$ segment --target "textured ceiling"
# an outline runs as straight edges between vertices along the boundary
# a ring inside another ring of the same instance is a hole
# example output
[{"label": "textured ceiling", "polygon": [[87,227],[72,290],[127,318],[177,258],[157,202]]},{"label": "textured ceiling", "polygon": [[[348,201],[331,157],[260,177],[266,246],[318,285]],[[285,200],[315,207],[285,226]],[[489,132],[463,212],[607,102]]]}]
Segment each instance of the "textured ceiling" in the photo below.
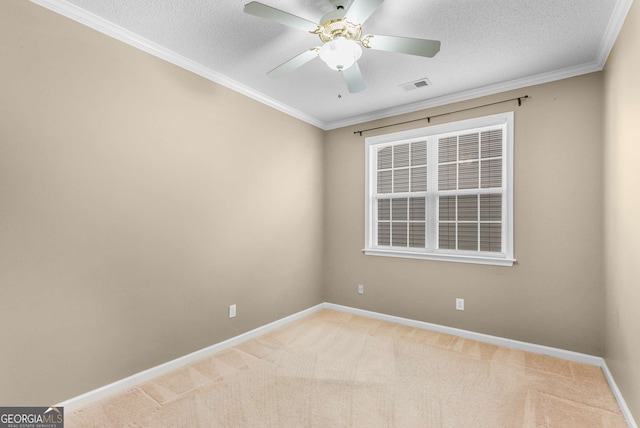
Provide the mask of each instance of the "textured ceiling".
[{"label": "textured ceiling", "polygon": [[[365,49],[359,63],[368,89],[362,92],[350,95],[339,72],[331,70],[318,58],[280,79],[270,79],[265,73],[298,54],[321,43],[317,36],[243,13],[244,0],[31,0],[37,3],[263,102],[324,129],[329,129],[529,85],[556,80],[602,69],[633,0],[386,0],[363,25],[363,33],[441,40],[441,50],[433,59]],[[315,22],[333,9],[328,0],[260,0],[266,4]],[[408,91],[400,85],[426,78],[432,85]]]}]

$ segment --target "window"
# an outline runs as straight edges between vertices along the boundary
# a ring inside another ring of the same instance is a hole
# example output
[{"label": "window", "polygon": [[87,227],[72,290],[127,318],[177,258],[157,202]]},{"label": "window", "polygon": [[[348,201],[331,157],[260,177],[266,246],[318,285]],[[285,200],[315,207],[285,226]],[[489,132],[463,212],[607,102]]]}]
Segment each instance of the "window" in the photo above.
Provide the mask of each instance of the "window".
[{"label": "window", "polygon": [[368,138],[365,140],[366,174],[366,210],[365,253],[369,255],[404,257],[511,266],[513,262],[513,198],[512,194],[513,134],[513,112]]}]

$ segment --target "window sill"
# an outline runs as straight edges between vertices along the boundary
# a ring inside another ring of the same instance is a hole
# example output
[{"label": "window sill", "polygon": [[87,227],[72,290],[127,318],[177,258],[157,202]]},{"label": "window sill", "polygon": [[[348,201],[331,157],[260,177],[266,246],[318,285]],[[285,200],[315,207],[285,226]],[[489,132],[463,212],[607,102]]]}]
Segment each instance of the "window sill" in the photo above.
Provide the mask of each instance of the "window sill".
[{"label": "window sill", "polygon": [[427,253],[381,249],[363,249],[362,251],[367,255],[406,258],[442,261],[478,264],[502,266],[512,266],[516,260],[512,258],[501,258],[477,256],[456,255],[448,254]]}]

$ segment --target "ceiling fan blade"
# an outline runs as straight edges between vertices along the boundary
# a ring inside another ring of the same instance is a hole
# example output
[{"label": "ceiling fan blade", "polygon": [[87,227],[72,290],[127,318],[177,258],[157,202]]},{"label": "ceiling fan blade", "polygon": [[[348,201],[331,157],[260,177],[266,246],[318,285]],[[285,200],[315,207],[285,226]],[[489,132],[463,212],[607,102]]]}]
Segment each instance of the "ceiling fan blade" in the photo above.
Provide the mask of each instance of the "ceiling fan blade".
[{"label": "ceiling fan blade", "polygon": [[310,61],[318,56],[318,48],[312,48],[312,49],[305,51],[293,58],[289,60],[277,67],[267,73],[268,76],[272,78],[279,78],[288,73],[296,69]]},{"label": "ceiling fan blade", "polygon": [[355,62],[352,66],[345,70],[342,70],[342,73],[345,79],[348,89],[350,93],[355,93],[363,91],[366,87],[366,85],[357,62]]},{"label": "ceiling fan blade", "polygon": [[354,0],[349,8],[345,14],[345,19],[350,22],[356,24],[361,24],[368,19],[383,2],[385,0]]},{"label": "ceiling fan blade", "polygon": [[394,36],[368,35],[363,39],[365,47],[377,50],[396,52],[427,57],[433,57],[439,52],[441,41],[422,39]]},{"label": "ceiling fan blade", "polygon": [[253,1],[245,5],[244,10],[245,13],[270,20],[298,29],[305,31],[314,31],[318,28],[317,24],[300,17],[266,5],[258,2]]}]

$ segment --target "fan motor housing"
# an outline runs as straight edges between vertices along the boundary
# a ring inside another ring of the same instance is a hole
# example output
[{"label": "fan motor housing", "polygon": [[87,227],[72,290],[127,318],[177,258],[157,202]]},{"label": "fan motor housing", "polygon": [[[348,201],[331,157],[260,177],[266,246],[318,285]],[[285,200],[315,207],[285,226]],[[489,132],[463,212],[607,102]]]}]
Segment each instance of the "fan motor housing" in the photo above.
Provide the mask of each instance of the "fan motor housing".
[{"label": "fan motor housing", "polygon": [[348,7],[352,2],[352,0],[330,0],[330,3],[337,9],[342,9],[344,10],[348,8]]},{"label": "fan motor housing", "polygon": [[330,0],[330,2],[334,8],[334,10],[324,15],[320,20],[319,24],[321,27],[327,25],[332,22],[343,19],[347,10],[349,9],[349,7],[353,2],[353,0]]},{"label": "fan motor housing", "polygon": [[342,18],[340,19],[336,19],[325,22],[318,28],[317,33],[322,41],[325,43],[335,39],[341,37],[351,40],[358,41],[363,33],[360,25],[353,24]]}]

